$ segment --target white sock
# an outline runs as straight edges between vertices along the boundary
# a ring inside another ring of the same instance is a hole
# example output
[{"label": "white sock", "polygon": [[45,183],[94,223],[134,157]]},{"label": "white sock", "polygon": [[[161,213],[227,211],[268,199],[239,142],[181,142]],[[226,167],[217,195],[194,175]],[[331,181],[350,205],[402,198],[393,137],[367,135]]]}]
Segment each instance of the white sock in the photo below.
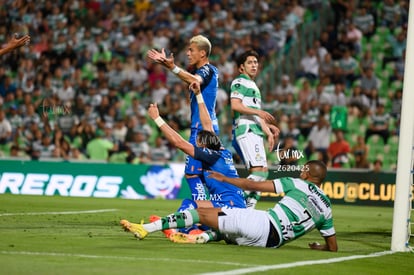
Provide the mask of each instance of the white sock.
[{"label": "white sock", "polygon": [[151,223],[143,224],[143,228],[148,232],[150,233],[162,230],[162,221],[160,220],[158,220]]}]

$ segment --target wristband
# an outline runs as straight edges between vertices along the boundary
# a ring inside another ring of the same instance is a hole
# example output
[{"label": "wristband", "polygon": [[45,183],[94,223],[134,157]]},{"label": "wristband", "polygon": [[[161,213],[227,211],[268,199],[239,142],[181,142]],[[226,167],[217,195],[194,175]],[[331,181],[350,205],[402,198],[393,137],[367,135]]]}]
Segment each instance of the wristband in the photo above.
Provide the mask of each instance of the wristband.
[{"label": "wristband", "polygon": [[203,97],[201,93],[196,95],[196,99],[198,104],[204,103]]},{"label": "wristband", "polygon": [[154,120],[154,121],[158,127],[160,127],[166,123],[160,116],[158,117]]},{"label": "wristband", "polygon": [[177,75],[181,70],[181,68],[177,66],[175,66],[171,71],[175,74]]}]

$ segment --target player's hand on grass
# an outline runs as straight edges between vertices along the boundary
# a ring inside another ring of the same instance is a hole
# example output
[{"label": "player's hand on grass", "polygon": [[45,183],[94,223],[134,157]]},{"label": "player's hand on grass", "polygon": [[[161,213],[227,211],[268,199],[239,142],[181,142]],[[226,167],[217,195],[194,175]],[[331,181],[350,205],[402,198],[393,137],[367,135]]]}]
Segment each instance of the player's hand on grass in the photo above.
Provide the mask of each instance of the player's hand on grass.
[{"label": "player's hand on grass", "polygon": [[322,245],[317,242],[312,242],[314,243],[310,243],[308,244],[311,249],[316,250],[327,250],[326,247],[326,245]]}]

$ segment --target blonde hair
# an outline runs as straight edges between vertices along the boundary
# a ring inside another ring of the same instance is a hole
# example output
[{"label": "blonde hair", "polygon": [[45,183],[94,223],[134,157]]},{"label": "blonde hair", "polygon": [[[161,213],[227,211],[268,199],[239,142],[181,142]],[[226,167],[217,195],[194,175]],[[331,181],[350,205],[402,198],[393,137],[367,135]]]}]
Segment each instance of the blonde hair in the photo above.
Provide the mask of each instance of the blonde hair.
[{"label": "blonde hair", "polygon": [[212,46],[209,40],[205,36],[201,35],[196,35],[190,39],[190,44],[192,43],[196,44],[199,50],[204,50],[206,53],[207,58],[210,55]]}]

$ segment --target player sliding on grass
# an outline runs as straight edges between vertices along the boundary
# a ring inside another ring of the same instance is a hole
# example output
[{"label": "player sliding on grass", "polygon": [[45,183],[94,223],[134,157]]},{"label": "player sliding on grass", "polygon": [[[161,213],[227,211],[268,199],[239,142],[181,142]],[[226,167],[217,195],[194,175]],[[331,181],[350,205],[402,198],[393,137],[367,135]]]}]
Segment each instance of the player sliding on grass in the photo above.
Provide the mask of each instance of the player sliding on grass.
[{"label": "player sliding on grass", "polygon": [[[282,193],[286,194],[274,207],[265,211],[248,208],[243,209],[233,208],[199,208],[171,214],[156,222],[144,224],[137,224],[122,220],[121,224],[124,229],[132,233],[139,239],[143,239],[150,233],[171,228],[186,227],[196,223],[201,223],[215,229],[227,240],[239,245],[277,248],[300,237],[316,228],[325,240],[324,244],[315,243],[309,244],[310,249],[332,251],[334,252],[338,250],[332,215],[331,204],[329,199],[320,188],[327,171],[325,164],[317,160],[312,160],[307,162],[300,174],[300,178],[283,177],[283,178],[259,182],[243,178],[230,178],[216,172],[211,172],[209,177],[219,181],[229,183],[245,190]],[[209,241],[217,240],[218,235],[203,233],[198,235],[186,235],[174,234],[173,241],[185,243],[205,243]]]},{"label": "player sliding on grass", "polygon": [[[159,116],[159,112],[156,104],[151,104],[148,110],[148,114],[155,122],[167,139],[175,146],[190,156],[202,163],[203,173],[202,175],[205,180],[206,187],[210,195],[210,200],[200,200],[184,199],[178,211],[182,211],[190,209],[213,207],[232,207],[245,208],[246,206],[243,194],[243,190],[235,186],[220,182],[213,178],[208,178],[207,170],[219,171],[227,176],[231,178],[238,177],[237,171],[233,164],[232,153],[222,147],[219,137],[212,131],[213,127],[200,90],[200,83],[194,82],[190,85],[190,89],[194,91],[198,104],[200,119],[203,129],[198,132],[195,146],[184,140],[181,136],[165,123],[165,121]],[[174,232],[168,230],[163,233],[168,237]],[[151,216],[149,221],[154,221],[160,218],[156,216]],[[190,227],[184,232],[189,232],[196,227]]]}]

